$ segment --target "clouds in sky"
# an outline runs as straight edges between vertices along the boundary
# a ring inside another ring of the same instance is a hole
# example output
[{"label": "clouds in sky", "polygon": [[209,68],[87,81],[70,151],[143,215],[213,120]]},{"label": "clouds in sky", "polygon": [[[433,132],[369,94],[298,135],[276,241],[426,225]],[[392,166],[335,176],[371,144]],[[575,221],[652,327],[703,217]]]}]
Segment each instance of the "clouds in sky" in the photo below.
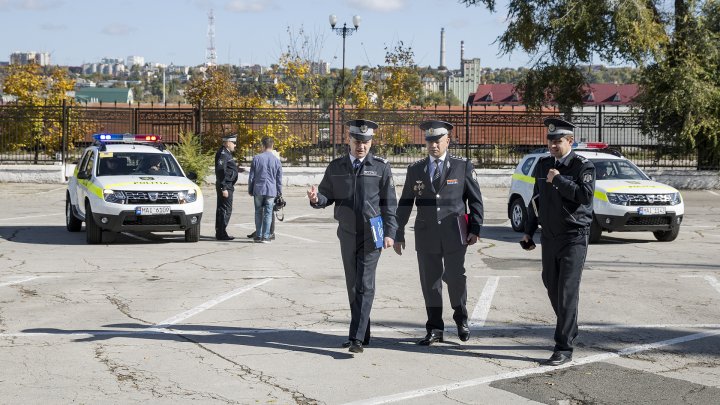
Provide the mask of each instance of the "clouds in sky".
[{"label": "clouds in sky", "polygon": [[233,0],[228,2],[225,6],[225,10],[233,12],[245,13],[250,12],[261,12],[266,10],[271,4],[271,0]]},{"label": "clouds in sky", "polygon": [[59,0],[0,0],[0,10],[8,10],[12,9],[32,11],[42,11],[55,8],[62,6],[64,2]]},{"label": "clouds in sky", "polygon": [[381,12],[397,11],[405,7],[406,0],[347,0],[347,4],[354,7],[365,10]]}]

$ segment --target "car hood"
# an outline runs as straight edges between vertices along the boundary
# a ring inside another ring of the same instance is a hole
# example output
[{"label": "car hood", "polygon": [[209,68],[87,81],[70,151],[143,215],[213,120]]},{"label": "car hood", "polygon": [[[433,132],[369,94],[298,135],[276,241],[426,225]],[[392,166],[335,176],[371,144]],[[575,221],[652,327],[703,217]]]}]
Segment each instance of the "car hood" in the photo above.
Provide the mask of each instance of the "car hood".
[{"label": "car hood", "polygon": [[172,176],[129,175],[125,176],[103,176],[95,178],[97,186],[103,189],[107,189],[131,191],[174,191],[194,189],[200,192],[200,188],[194,183],[186,177]]},{"label": "car hood", "polygon": [[648,194],[664,194],[678,192],[678,190],[665,184],[650,180],[596,180],[596,190],[608,193]]}]

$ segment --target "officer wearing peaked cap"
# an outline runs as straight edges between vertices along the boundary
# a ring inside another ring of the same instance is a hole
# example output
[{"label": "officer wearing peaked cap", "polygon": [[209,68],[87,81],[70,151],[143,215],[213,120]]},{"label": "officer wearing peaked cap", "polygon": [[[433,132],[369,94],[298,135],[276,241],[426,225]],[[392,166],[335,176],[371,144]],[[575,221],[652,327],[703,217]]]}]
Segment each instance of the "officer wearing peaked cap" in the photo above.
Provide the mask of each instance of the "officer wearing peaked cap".
[{"label": "officer wearing peaked cap", "polygon": [[447,152],[452,124],[442,121],[423,121],[419,126],[424,132],[429,156],[407,167],[406,179],[398,205],[398,230],[394,249],[400,256],[405,246],[404,228],[408,221],[414,204],[418,208],[414,226],[415,242],[421,285],[427,313],[426,336],[417,344],[428,345],[443,341],[444,322],[442,316],[443,309],[442,280],[447,284],[451,305],[454,311],[453,318],[456,324],[459,338],[466,342],[470,336],[466,304],[467,292],[464,263],[467,246],[477,242],[483,221],[483,205],[480,189],[474,175],[474,168],[470,161],[452,156]]},{"label": "officer wearing peaked cap", "polygon": [[[337,235],[339,240],[351,313],[348,341],[343,344],[351,353],[361,353],[370,340],[370,314],[375,292],[375,272],[382,248],[393,247],[397,227],[396,214],[397,201],[390,164],[384,159],[372,155],[370,151],[374,130],[378,128],[377,123],[367,120],[358,119],[345,122],[348,129],[347,141],[350,153],[330,162],[319,187],[312,186],[307,192],[311,207],[324,208],[334,204],[334,216],[338,223]],[[382,228],[378,224],[378,218],[382,218]]]},{"label": "officer wearing peaked cap", "polygon": [[227,233],[227,228],[232,212],[234,185],[238,178],[239,169],[232,155],[235,149],[237,141],[237,134],[226,135],[222,139],[223,143],[218,150],[215,157],[216,193],[217,198],[215,230],[215,236],[217,240],[226,241],[235,239]]},{"label": "officer wearing peaked cap", "polygon": [[573,342],[578,333],[577,323],[580,281],[588,246],[589,228],[593,219],[592,215],[595,180],[595,169],[593,163],[572,151],[575,124],[555,117],[543,121],[548,130],[547,136],[550,155],[539,160],[533,172],[535,183],[526,223],[525,234],[521,242],[526,249],[531,250],[535,247],[531,241],[540,221],[542,225],[542,279],[557,319],[554,337],[555,343],[553,355],[541,364],[555,366],[572,361]]}]

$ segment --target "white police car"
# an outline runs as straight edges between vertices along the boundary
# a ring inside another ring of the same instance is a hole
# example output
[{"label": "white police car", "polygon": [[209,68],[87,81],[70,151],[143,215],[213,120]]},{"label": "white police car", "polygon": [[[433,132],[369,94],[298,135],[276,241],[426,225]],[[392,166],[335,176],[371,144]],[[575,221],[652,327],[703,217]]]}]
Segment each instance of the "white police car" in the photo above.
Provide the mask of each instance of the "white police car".
[{"label": "white police car", "polygon": [[195,242],[199,240],[201,220],[203,212],[203,198],[200,188],[194,183],[185,174],[176,160],[155,135],[98,134],[93,136],[95,142],[85,150],[68,184],[66,196],[66,226],[69,232],[77,232],[81,230],[82,221],[86,223],[86,239],[89,244],[102,243],[104,231],[118,232],[127,231],[184,231],[186,242]]},{"label": "white police car", "polygon": [[[631,162],[618,153],[609,151],[605,143],[587,143],[574,146],[574,151],[594,163],[596,170],[596,182],[593,205],[593,220],[590,232],[590,242],[594,243],[600,240],[602,232],[625,231],[651,231],[658,241],[674,241],[678,235],[684,212],[683,200],[678,190],[667,185],[654,181]],[[549,154],[546,150],[526,155],[517,166],[513,175],[508,200],[508,214],[513,230],[523,233],[527,214],[527,209],[533,190],[535,180],[532,175],[535,166],[540,158]]]}]

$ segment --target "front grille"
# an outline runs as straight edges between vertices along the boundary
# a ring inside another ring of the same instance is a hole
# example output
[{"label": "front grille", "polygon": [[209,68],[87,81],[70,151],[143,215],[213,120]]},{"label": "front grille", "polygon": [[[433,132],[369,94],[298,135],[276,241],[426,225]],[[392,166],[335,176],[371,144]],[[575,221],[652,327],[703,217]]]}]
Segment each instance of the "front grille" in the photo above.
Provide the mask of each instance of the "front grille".
[{"label": "front grille", "polygon": [[650,206],[657,205],[661,206],[670,205],[673,195],[671,194],[627,194],[628,201],[628,205],[633,206]]},{"label": "front grille", "polygon": [[148,226],[163,225],[177,225],[181,224],[180,217],[173,215],[159,215],[139,216],[131,215],[124,218],[123,225],[144,225]]},{"label": "front grille", "polygon": [[[178,192],[168,191],[152,192],[154,191],[124,191],[126,198],[126,204],[179,204]],[[149,197],[155,197],[152,199]]]},{"label": "front grille", "polygon": [[671,217],[665,216],[661,217],[657,217],[647,216],[649,217],[641,216],[629,218],[626,224],[629,226],[657,226],[670,225],[671,221]]}]

